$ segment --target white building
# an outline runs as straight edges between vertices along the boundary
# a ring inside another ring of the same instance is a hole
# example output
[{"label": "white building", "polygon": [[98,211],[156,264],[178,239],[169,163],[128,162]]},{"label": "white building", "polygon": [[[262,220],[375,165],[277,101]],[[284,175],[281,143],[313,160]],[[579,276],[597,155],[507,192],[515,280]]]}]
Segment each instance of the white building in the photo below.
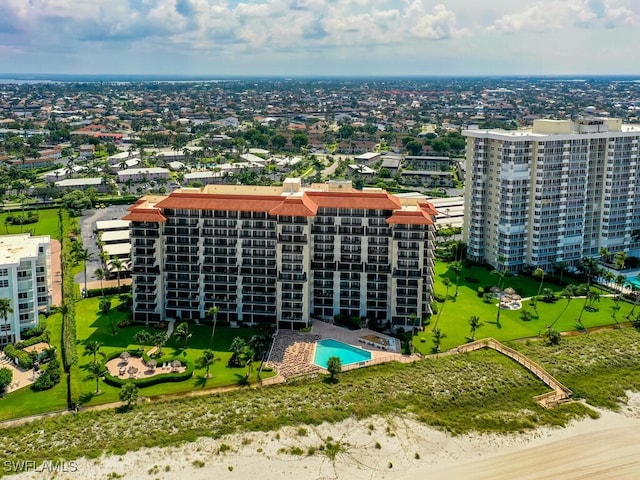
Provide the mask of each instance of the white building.
[{"label": "white building", "polygon": [[37,326],[39,318],[39,312],[48,310],[52,302],[52,274],[50,240],[50,236],[38,236],[32,237],[28,234],[0,235],[0,298],[8,298],[13,312],[9,312],[7,325],[0,317],[0,345],[21,341],[21,332]]},{"label": "white building", "polygon": [[110,166],[114,166],[131,159],[140,159],[140,155],[139,151],[133,151],[122,152],[112,155],[108,157],[108,162]]},{"label": "white building", "polygon": [[162,178],[169,179],[169,170],[165,168],[155,167],[150,168],[134,168],[123,170],[117,172],[119,182],[123,183],[129,180],[136,182],[146,180],[156,180]]},{"label": "white building", "polygon": [[511,131],[495,130],[467,130],[462,133],[467,137],[464,241],[468,243],[468,254],[472,259],[515,272],[521,270],[525,264],[551,271],[555,262],[563,262],[573,267],[584,257],[596,256],[603,247],[614,253],[622,250],[637,256],[640,246],[635,235],[640,229],[640,181],[637,171],[639,161],[640,125],[623,125],[620,119],[592,119],[576,121],[536,120],[532,129]]}]

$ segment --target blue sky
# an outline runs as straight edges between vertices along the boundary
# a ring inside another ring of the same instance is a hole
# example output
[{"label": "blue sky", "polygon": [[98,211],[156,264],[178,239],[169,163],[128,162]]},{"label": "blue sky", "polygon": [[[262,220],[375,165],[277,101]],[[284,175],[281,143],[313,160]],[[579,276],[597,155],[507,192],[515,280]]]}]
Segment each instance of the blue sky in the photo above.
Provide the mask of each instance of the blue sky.
[{"label": "blue sky", "polygon": [[252,1],[218,0],[0,0],[0,73],[98,73],[196,75],[488,75],[567,74],[640,74],[640,0],[264,0]]}]

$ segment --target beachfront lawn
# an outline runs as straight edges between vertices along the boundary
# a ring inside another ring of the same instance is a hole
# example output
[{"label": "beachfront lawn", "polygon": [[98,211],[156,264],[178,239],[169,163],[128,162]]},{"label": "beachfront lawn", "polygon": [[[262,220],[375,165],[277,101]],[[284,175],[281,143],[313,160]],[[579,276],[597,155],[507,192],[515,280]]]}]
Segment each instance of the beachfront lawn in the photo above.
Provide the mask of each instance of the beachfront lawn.
[{"label": "beachfront lawn", "polygon": [[[61,377],[61,381],[50,390],[35,392],[28,386],[19,389],[0,398],[0,420],[22,417],[52,411],[67,409],[67,374],[63,372]],[[62,314],[55,314],[47,318],[44,322],[47,329],[51,331],[50,338],[50,344],[56,348],[60,360]]]},{"label": "beachfront lawn", "polygon": [[[437,262],[435,266],[435,278],[434,287],[435,293],[444,297],[448,291],[442,279],[448,278],[451,283],[445,303],[436,302],[439,313],[431,317],[431,323],[413,339],[414,347],[421,353],[430,354],[433,346],[432,339],[433,329],[437,327],[447,336],[442,339],[440,350],[444,351],[467,342],[470,335],[469,318],[473,315],[478,316],[483,325],[475,332],[475,339],[491,337],[501,341],[505,341],[542,335],[546,332],[548,326],[553,324],[553,328],[561,332],[579,330],[577,320],[585,301],[584,297],[568,300],[560,297],[555,303],[548,304],[540,300],[537,304],[537,314],[531,307],[531,301],[523,300],[521,309],[517,310],[500,309],[500,324],[496,324],[497,310],[497,299],[487,304],[477,293],[479,288],[498,284],[499,277],[490,273],[486,268],[477,266],[463,269],[460,275],[459,294],[455,298],[455,272],[449,268],[449,263]],[[582,324],[587,328],[614,324],[613,316],[615,303],[612,297],[602,297],[592,304],[596,311],[585,310],[582,316]],[[526,298],[536,294],[539,287],[539,281],[529,276],[507,276],[504,281],[504,288],[512,287]],[[624,316],[633,308],[628,302],[620,301],[617,316],[618,321],[625,321]],[[547,280],[543,286],[559,293],[564,288]],[[527,322],[520,317],[524,311],[530,312],[532,316]],[[470,282],[464,278],[473,278],[478,282]],[[603,294],[607,293],[598,288],[591,286]],[[566,279],[570,282],[575,283],[574,279]]]},{"label": "beachfront lawn", "polygon": [[[196,325],[189,323],[189,330],[192,335],[185,350],[183,340],[178,340],[172,337],[163,348],[163,358],[169,357],[185,362],[192,362],[195,366],[193,377],[186,381],[164,383],[140,389],[140,395],[151,397],[169,394],[175,394],[215,387],[236,385],[243,382],[248,368],[230,368],[226,366],[232,354],[228,351],[232,341],[236,336],[248,340],[258,331],[254,329],[221,327],[216,328],[213,343],[211,339],[212,329],[210,325]],[[95,396],[91,393],[95,390],[95,380],[90,380],[87,368],[92,360],[91,356],[84,355],[85,344],[96,340],[103,344],[100,351],[106,355],[125,350],[135,350],[141,346],[134,341],[135,334],[142,330],[157,332],[162,331],[138,325],[120,328],[116,325],[128,317],[128,312],[118,312],[119,299],[114,295],[111,311],[106,315],[99,312],[100,298],[96,297],[81,300],[76,305],[76,313],[79,366],[84,378],[78,379],[85,406],[119,401],[119,388],[100,382],[101,395]],[[210,368],[211,378],[205,379],[205,369],[198,366],[198,361],[205,349],[214,350],[216,360]],[[260,362],[254,362],[250,382],[257,381],[257,369]],[[275,375],[275,372],[262,372],[262,379]],[[153,345],[145,345],[145,351],[149,351]],[[117,332],[114,336],[112,328]]]},{"label": "beachfront lawn", "polygon": [[9,225],[5,223],[7,216],[12,215],[22,215],[22,212],[19,208],[11,212],[0,214],[0,231],[4,234],[16,234],[29,232],[33,235],[49,235],[53,238],[60,239],[60,229],[58,213],[59,209],[51,209],[33,210],[33,212],[38,214],[39,218],[38,222],[33,224],[19,225]]}]

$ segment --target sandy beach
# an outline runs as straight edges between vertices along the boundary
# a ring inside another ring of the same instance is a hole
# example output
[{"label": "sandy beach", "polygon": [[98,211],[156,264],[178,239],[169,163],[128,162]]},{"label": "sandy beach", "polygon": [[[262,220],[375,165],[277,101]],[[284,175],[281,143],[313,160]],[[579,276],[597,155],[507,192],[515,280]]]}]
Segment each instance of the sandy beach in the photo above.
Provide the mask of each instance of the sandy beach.
[{"label": "sandy beach", "polygon": [[[203,438],[193,443],[167,448],[149,448],[119,456],[106,456],[94,460],[80,459],[72,466],[75,471],[57,475],[56,478],[83,479],[123,478],[128,479],[173,479],[206,480],[214,478],[237,479],[383,479],[394,480],[424,478],[485,479],[499,480],[552,478],[556,480],[583,479],[640,479],[640,394],[630,394],[629,403],[618,412],[602,411],[599,419],[586,419],[575,422],[565,428],[541,428],[527,433],[510,435],[478,434],[453,436],[403,417],[386,418],[376,417],[362,421],[349,420],[336,424],[325,424],[315,427],[287,427],[276,432],[240,434],[219,439]],[[31,472],[12,477],[22,479],[51,478],[51,472],[37,473]]]}]

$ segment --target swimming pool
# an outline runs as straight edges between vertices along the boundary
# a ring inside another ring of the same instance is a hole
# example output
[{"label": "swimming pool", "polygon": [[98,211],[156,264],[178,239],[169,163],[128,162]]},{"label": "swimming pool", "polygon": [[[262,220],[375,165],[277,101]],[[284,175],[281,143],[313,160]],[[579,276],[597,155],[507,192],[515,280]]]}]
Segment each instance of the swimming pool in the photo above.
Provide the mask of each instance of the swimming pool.
[{"label": "swimming pool", "polygon": [[640,278],[637,276],[633,276],[631,277],[627,277],[626,282],[624,283],[629,284],[635,286],[639,288],[640,288]]},{"label": "swimming pool", "polygon": [[316,350],[314,358],[314,364],[323,368],[327,368],[327,362],[329,358],[335,356],[339,357],[343,365],[347,365],[367,361],[371,359],[373,355],[369,351],[359,348],[331,339],[324,339],[317,342],[316,346]]}]

